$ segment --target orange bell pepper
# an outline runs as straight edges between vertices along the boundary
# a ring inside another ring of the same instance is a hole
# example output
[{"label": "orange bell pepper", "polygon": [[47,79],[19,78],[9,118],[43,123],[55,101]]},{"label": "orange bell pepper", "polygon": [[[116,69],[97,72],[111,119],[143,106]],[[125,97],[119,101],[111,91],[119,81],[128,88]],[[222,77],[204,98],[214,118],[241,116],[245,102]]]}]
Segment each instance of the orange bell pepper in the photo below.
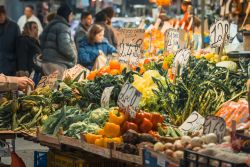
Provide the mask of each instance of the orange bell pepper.
[{"label": "orange bell pepper", "polygon": [[95,140],[98,139],[102,138],[102,135],[97,135],[89,133],[87,133],[86,135],[85,133],[85,138],[86,142],[91,144],[95,144]]},{"label": "orange bell pepper", "polygon": [[118,144],[122,143],[122,138],[120,137],[117,137],[113,138],[104,138],[104,147],[107,148],[109,143],[114,143]]},{"label": "orange bell pepper", "polygon": [[113,123],[107,122],[104,127],[104,134],[105,136],[113,138],[111,137],[118,137],[120,134],[120,126],[115,124],[116,123]]},{"label": "orange bell pepper", "polygon": [[100,147],[104,147],[104,138],[100,138],[95,140],[95,145]]}]

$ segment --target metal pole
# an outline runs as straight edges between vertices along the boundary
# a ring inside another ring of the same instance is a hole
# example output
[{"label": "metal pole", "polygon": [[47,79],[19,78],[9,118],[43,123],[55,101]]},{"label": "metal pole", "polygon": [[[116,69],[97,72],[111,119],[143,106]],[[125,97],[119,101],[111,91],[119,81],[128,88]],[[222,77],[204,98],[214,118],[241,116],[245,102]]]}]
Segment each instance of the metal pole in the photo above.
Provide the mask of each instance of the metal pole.
[{"label": "metal pole", "polygon": [[204,41],[204,27],[205,13],[205,0],[201,0],[201,6],[202,10],[200,11],[202,11],[201,24],[201,30],[202,44],[202,48],[206,47],[205,46]]}]

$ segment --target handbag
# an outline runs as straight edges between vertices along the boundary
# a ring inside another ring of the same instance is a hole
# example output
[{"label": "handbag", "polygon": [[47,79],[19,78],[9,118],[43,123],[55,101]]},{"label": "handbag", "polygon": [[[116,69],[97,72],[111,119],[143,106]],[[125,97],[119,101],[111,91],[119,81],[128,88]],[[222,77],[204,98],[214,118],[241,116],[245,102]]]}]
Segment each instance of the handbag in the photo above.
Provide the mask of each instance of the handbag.
[{"label": "handbag", "polygon": [[98,70],[103,67],[107,65],[106,64],[108,60],[106,56],[103,54],[103,53],[99,55],[96,59],[92,70]]}]

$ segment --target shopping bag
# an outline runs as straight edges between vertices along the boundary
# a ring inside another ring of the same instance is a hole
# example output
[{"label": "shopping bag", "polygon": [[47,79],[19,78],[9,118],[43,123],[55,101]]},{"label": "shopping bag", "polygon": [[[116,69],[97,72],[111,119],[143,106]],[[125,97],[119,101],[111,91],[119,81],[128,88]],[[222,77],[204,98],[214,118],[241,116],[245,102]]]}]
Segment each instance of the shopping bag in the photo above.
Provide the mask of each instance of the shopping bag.
[{"label": "shopping bag", "polygon": [[106,66],[107,60],[108,60],[104,53],[102,53],[97,57],[92,70],[95,71],[93,70],[98,70],[103,67]]}]

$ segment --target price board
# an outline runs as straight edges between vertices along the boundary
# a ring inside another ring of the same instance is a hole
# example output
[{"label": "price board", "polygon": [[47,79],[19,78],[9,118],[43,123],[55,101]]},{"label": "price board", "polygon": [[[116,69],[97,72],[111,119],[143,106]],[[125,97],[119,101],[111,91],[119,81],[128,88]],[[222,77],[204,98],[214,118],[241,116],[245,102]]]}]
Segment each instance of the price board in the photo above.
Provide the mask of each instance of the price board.
[{"label": "price board", "polygon": [[135,88],[129,83],[125,83],[121,90],[121,91],[118,97],[118,103],[117,101],[118,106],[124,110],[133,118],[135,117],[136,113],[137,112],[139,108],[139,104],[142,94]]},{"label": "price board", "polygon": [[174,29],[170,28],[172,29],[167,30],[167,32],[165,36],[165,50],[166,50],[172,53],[178,51],[179,49],[183,49],[185,45],[185,32],[182,30],[178,30]]},{"label": "price board", "polygon": [[185,135],[189,132],[193,132],[197,131],[201,129],[204,123],[205,119],[205,118],[201,116],[198,112],[194,111],[185,121],[179,128]]},{"label": "price board", "polygon": [[89,73],[89,70],[82,66],[78,64],[76,65],[72,68],[66,70],[63,75],[63,81],[66,77],[70,77],[73,81],[74,80],[85,71],[88,73]]},{"label": "price board", "polygon": [[223,40],[225,44],[226,43],[229,41],[229,22],[225,20],[224,21],[222,20],[217,20],[210,28],[210,47],[212,48],[219,47],[223,44]]},{"label": "price board", "polygon": [[57,80],[58,72],[59,71],[57,71],[53,73],[48,76],[43,76],[40,80],[37,86],[37,88],[42,88],[48,86],[52,89],[55,87],[55,84]]},{"label": "price board", "polygon": [[144,30],[142,29],[119,29],[117,35],[118,45],[119,61],[123,63],[136,66],[138,65],[140,60],[143,56],[143,46],[144,34]]},{"label": "price board", "polygon": [[177,63],[182,66],[186,66],[191,55],[191,51],[188,49],[182,49],[177,52],[173,62],[173,64],[177,64]]},{"label": "price board", "polygon": [[109,108],[109,103],[111,94],[114,88],[114,86],[110,87],[105,88],[102,94],[101,101],[101,107],[108,108]]},{"label": "price board", "polygon": [[214,116],[207,116],[205,119],[205,121],[203,127],[203,134],[215,133],[217,136],[219,144],[220,142],[221,144],[222,140],[226,133],[226,124],[224,119],[220,117]]}]

